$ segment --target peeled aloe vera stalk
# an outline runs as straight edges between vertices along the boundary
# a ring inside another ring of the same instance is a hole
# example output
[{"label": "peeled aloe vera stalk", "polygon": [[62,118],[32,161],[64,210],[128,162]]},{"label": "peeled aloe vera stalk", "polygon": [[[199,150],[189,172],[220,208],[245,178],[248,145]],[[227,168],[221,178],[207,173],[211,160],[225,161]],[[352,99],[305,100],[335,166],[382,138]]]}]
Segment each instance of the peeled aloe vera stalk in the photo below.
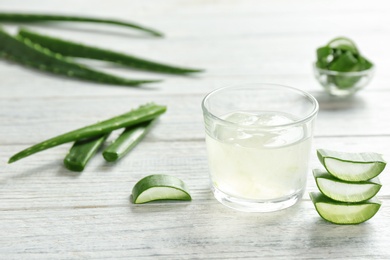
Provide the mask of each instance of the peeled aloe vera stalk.
[{"label": "peeled aloe vera stalk", "polygon": [[375,177],[379,175],[384,169],[386,165],[386,162],[380,154],[376,153],[352,153],[340,152],[323,149],[317,149],[317,155],[320,161],[329,173],[340,180],[356,182],[361,181],[366,181]]},{"label": "peeled aloe vera stalk", "polygon": [[375,198],[375,197],[369,200],[358,203],[350,203],[340,202],[330,199],[324,195],[320,193],[315,192],[311,192],[310,197],[317,211],[321,217],[325,220],[335,224],[359,224],[368,220],[374,216],[378,211],[381,205],[381,202]]},{"label": "peeled aloe vera stalk", "polygon": [[361,202],[370,199],[376,195],[382,186],[378,178],[374,178],[368,181],[354,182],[349,182],[340,180],[334,177],[328,173],[324,171],[318,169],[314,169],[313,172],[317,186],[322,193],[328,197],[334,200],[344,202]]}]

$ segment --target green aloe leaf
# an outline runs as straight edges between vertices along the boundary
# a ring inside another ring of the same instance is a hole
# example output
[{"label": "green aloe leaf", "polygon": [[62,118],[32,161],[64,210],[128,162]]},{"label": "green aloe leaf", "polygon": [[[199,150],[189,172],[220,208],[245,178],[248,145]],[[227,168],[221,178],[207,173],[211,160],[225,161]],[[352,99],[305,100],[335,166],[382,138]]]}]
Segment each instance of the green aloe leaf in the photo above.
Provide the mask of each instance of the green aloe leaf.
[{"label": "green aloe leaf", "polygon": [[104,19],[92,17],[83,16],[61,15],[36,14],[27,13],[0,13],[0,22],[10,22],[17,23],[24,22],[22,23],[43,22],[80,22],[95,23],[106,24],[125,27],[131,28],[143,31],[153,35],[159,37],[163,36],[163,34],[154,29],[148,28],[144,26],[134,23],[130,22],[111,19]]},{"label": "green aloe leaf", "polygon": [[166,111],[167,107],[151,103],[146,105],[141,106],[138,108],[124,114],[78,129],[63,134],[46,140],[23,150],[14,155],[10,158],[8,163],[12,163],[16,161],[41,151],[66,143],[81,140],[87,138],[91,138],[107,134],[117,129],[128,127],[152,120],[162,114]]},{"label": "green aloe leaf", "polygon": [[44,48],[37,44],[35,44],[28,39],[20,38],[15,38],[0,28],[0,56],[4,58],[29,67],[47,72],[94,82],[118,85],[127,86],[136,86],[147,83],[159,82],[159,80],[140,80],[126,79],[91,69],[85,66],[76,63],[71,60],[66,58],[59,54],[54,53],[49,50]]},{"label": "green aloe leaf", "polygon": [[164,64],[129,55],[124,54],[108,50],[69,41],[43,35],[32,32],[22,28],[17,35],[23,38],[31,40],[33,42],[53,52],[58,53],[64,56],[84,58],[107,61],[141,70],[175,74],[186,74],[190,73],[201,72],[202,70],[198,69],[188,68]]}]

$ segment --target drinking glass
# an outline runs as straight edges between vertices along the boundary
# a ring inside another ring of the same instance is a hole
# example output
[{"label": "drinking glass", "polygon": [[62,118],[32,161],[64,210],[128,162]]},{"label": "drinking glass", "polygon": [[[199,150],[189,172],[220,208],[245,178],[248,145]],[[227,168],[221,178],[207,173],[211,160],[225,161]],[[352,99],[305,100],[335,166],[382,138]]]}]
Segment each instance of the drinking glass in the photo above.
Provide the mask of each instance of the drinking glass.
[{"label": "drinking glass", "polygon": [[293,205],[301,198],[305,190],[313,134],[314,122],[318,112],[318,103],[313,96],[299,89],[278,85],[256,83],[221,88],[211,92],[204,98],[202,105],[205,127],[211,185],[215,198],[223,204],[237,210],[251,212],[268,212],[283,209]]}]

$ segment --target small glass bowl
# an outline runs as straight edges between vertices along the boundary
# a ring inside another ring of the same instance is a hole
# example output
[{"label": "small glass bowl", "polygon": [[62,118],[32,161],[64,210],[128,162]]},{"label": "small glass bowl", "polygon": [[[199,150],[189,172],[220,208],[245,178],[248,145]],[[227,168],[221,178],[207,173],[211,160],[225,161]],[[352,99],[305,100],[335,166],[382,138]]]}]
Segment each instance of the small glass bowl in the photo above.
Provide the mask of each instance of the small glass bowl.
[{"label": "small glass bowl", "polygon": [[363,88],[369,83],[372,78],[374,74],[374,66],[367,70],[360,71],[354,72],[340,72],[322,69],[318,68],[314,62],[314,73],[316,78],[320,84],[324,87],[325,91],[331,95],[343,97],[352,95]]}]

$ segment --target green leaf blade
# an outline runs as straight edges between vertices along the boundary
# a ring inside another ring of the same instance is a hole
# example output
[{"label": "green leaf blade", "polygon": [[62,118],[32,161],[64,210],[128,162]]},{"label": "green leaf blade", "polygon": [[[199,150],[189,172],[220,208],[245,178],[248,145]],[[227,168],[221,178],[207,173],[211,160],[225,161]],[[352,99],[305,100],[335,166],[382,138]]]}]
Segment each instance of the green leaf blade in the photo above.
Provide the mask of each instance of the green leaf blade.
[{"label": "green leaf blade", "polygon": [[159,80],[135,80],[118,77],[113,75],[94,70],[76,63],[66,58],[59,54],[54,53],[49,50],[44,48],[37,44],[35,44],[28,39],[20,38],[15,38],[0,28],[0,53],[2,57],[32,68],[52,73],[94,82],[126,86],[136,86],[147,83],[159,82]]},{"label": "green leaf blade", "polygon": [[200,72],[204,71],[200,69],[188,68],[170,65],[152,61],[141,58],[112,51],[69,41],[43,35],[23,29],[20,29],[18,35],[23,38],[31,40],[31,41],[51,50],[52,52],[59,53],[64,56],[84,58],[106,61],[141,70],[174,74],[184,74]]},{"label": "green leaf blade", "polygon": [[113,25],[126,27],[135,29],[143,31],[158,37],[162,37],[163,35],[162,33],[154,29],[149,28],[135,23],[130,22],[111,19],[104,19],[84,16],[62,15],[35,14],[27,13],[6,13],[0,12],[0,22],[15,22],[13,23],[28,22],[81,22],[96,23]]},{"label": "green leaf blade", "polygon": [[139,124],[143,122],[149,121],[166,112],[166,106],[163,106],[151,103],[150,104],[144,105],[127,113],[108,119],[104,121],[81,128],[72,131],[49,139],[32,146],[14,155],[10,158],[8,163],[12,163],[26,157],[41,151],[66,143],[76,141],[81,139],[94,137],[112,132],[114,130]]}]

